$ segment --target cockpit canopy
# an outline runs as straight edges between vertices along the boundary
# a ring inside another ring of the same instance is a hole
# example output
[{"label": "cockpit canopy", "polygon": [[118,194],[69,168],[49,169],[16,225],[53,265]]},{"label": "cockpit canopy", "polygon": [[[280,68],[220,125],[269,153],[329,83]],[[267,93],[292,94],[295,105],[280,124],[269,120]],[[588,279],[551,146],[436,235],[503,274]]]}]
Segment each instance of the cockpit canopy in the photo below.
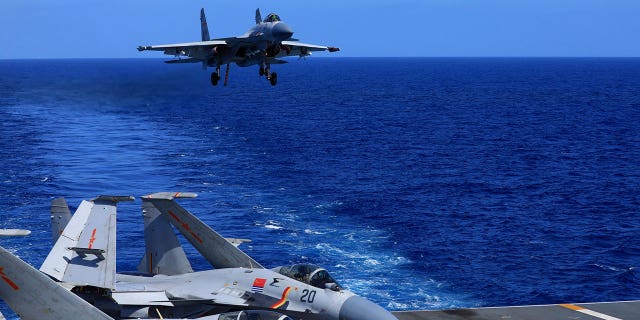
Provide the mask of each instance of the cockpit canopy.
[{"label": "cockpit canopy", "polygon": [[274,13],[270,13],[264,20],[263,22],[276,22],[281,21],[280,17],[276,14]]},{"label": "cockpit canopy", "polygon": [[300,281],[321,289],[329,289],[335,291],[340,291],[341,287],[329,274],[327,270],[315,265],[307,264],[295,264],[297,265],[279,267],[275,271],[290,278]]}]

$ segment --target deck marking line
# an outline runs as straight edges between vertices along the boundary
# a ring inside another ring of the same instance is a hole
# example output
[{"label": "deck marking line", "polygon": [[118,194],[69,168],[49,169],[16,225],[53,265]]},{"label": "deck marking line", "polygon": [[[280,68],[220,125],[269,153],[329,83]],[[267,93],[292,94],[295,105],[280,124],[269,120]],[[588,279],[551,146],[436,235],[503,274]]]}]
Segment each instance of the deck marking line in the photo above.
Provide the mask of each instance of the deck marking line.
[{"label": "deck marking line", "polygon": [[578,306],[570,304],[560,304],[560,306],[565,308],[579,312],[599,318],[605,320],[622,320],[624,319],[617,318],[591,310]]}]

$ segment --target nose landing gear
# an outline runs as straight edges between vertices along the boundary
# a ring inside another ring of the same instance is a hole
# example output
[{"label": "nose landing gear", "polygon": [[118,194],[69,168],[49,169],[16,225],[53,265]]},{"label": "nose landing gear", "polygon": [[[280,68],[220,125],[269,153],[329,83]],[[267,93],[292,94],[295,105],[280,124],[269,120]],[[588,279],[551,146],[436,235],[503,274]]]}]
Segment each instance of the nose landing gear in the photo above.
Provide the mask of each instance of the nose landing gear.
[{"label": "nose landing gear", "polygon": [[272,74],[268,77],[268,81],[269,80],[271,85],[274,86],[277,84],[277,73],[273,72],[275,73],[270,73]]}]

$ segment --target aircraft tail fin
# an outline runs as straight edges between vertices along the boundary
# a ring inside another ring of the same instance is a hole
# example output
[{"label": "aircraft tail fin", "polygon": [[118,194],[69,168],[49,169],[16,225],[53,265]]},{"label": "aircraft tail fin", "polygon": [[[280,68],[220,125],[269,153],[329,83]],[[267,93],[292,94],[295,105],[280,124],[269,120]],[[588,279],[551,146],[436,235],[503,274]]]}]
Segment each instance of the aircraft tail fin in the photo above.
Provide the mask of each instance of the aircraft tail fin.
[{"label": "aircraft tail fin", "polygon": [[79,286],[92,286],[111,289],[115,288],[116,248],[116,204],[121,201],[132,201],[134,197],[126,196],[100,196],[90,201],[83,201],[71,218],[41,267],[40,270],[53,278],[66,283]]},{"label": "aircraft tail fin", "polygon": [[54,244],[56,242],[71,218],[71,214],[68,206],[64,198],[58,198],[51,201],[51,219],[52,239]]},{"label": "aircraft tail fin", "polygon": [[175,275],[194,272],[187,257],[168,219],[147,199],[143,198],[144,235],[145,239],[146,249],[145,255],[138,267],[138,271],[153,274]]},{"label": "aircraft tail fin", "polygon": [[9,307],[23,319],[41,319],[46,320],[69,319],[111,320],[113,319],[78,296],[64,288],[45,275],[1,247],[0,248],[0,293],[0,298],[6,302]]},{"label": "aircraft tail fin", "polygon": [[204,8],[201,8],[200,16],[201,26],[201,40],[204,41],[208,41],[210,40],[210,36],[206,19]]},{"label": "aircraft tail fin", "polygon": [[255,20],[256,24],[260,24],[262,21],[261,14],[259,8],[257,8],[256,11],[255,16]]},{"label": "aircraft tail fin", "polygon": [[247,255],[228,240],[223,237],[177,203],[173,198],[183,198],[187,197],[192,198],[196,196],[195,194],[181,193],[155,193],[142,198],[166,216],[167,218],[181,233],[202,255],[214,268],[235,268],[239,267],[250,268],[263,268],[260,264]]}]

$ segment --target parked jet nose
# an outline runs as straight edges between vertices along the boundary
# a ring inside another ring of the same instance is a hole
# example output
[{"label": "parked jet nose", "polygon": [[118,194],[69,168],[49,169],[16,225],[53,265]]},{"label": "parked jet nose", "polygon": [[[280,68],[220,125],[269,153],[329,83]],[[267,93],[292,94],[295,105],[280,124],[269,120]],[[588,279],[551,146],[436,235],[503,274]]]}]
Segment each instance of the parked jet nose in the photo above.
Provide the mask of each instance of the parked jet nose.
[{"label": "parked jet nose", "polygon": [[273,26],[272,33],[273,37],[279,40],[285,40],[290,38],[293,34],[294,33],[290,27],[286,24],[282,22],[280,22]]},{"label": "parked jet nose", "polygon": [[372,302],[359,296],[354,296],[347,299],[342,306],[339,313],[339,320],[399,320],[385,309]]}]

